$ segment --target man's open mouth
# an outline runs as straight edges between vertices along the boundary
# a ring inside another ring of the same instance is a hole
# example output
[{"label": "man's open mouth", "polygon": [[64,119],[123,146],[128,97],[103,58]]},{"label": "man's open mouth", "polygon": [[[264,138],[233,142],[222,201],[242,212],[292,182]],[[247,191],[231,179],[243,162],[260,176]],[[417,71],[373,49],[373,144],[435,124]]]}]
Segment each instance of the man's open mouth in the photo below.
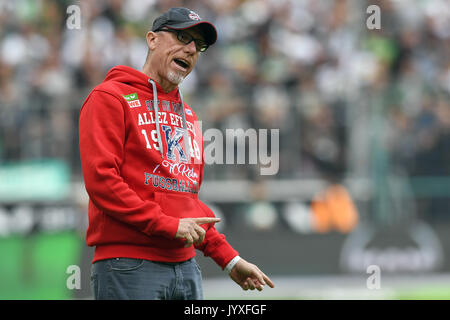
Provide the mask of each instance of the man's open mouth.
[{"label": "man's open mouth", "polygon": [[189,66],[188,62],[182,59],[180,59],[176,58],[175,60],[174,58],[174,62],[181,67],[185,69],[187,69]]}]

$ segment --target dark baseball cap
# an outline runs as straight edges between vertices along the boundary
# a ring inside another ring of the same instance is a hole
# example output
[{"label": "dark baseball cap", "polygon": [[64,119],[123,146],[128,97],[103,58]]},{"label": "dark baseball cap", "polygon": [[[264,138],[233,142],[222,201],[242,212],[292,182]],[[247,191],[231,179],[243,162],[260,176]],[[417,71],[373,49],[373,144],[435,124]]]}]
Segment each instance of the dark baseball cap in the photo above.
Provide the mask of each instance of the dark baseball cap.
[{"label": "dark baseball cap", "polygon": [[197,26],[202,30],[205,40],[208,45],[211,45],[215,43],[217,39],[217,33],[216,29],[212,23],[201,19],[199,15],[193,11],[187,8],[180,7],[176,7],[170,9],[154,20],[152,28],[152,31],[156,31],[164,27],[172,29],[180,30],[187,29],[192,27]]}]

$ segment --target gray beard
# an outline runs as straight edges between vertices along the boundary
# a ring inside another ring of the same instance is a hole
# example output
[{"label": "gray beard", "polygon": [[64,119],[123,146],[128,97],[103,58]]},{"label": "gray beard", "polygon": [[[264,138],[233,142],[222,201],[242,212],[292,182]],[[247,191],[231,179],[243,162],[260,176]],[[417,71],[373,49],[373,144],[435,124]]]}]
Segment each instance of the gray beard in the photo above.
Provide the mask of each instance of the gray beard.
[{"label": "gray beard", "polygon": [[169,71],[167,76],[169,81],[177,85],[181,83],[184,79],[184,76],[181,75],[175,72],[171,71]]}]

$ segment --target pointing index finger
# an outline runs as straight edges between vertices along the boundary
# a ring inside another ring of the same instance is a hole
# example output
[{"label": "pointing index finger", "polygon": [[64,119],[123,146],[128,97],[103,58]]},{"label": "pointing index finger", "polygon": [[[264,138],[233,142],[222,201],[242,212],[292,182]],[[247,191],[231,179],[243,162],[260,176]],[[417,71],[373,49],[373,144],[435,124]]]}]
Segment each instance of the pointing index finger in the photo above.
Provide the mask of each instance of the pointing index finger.
[{"label": "pointing index finger", "polygon": [[195,221],[194,222],[198,224],[198,225],[210,223],[216,223],[220,222],[220,218],[206,217],[202,217],[200,218],[191,218]]},{"label": "pointing index finger", "polygon": [[264,273],[263,275],[265,282],[270,286],[268,287],[274,288],[275,286],[274,284],[269,277],[267,277]]},{"label": "pointing index finger", "polygon": [[256,268],[258,271],[257,277],[260,282],[262,282],[263,285],[266,284],[270,285],[269,286],[269,287],[274,288],[274,284],[268,276],[257,267]]}]

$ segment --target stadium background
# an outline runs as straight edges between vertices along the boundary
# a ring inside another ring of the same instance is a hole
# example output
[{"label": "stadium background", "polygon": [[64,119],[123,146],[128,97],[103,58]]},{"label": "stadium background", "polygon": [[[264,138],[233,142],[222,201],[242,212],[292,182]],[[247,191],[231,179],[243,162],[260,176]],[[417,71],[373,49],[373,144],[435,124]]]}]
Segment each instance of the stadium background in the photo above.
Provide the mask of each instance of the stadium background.
[{"label": "stadium background", "polygon": [[[103,79],[107,70],[116,64],[125,64],[140,69],[146,56],[145,34],[154,18],[171,6],[189,7],[216,25],[219,33],[218,43],[200,57],[195,70],[181,86],[186,99],[203,122],[203,129],[280,129],[279,172],[273,176],[260,176],[258,165],[206,165],[205,180],[200,196],[224,220],[218,226],[243,257],[261,267],[276,283],[278,287],[260,292],[244,292],[225,276],[213,262],[197,255],[204,275],[205,298],[356,299],[450,298],[450,59],[450,3],[445,0],[339,1],[315,0],[218,0],[210,1],[104,0],[100,1],[0,0],[0,256],[0,299],[90,299],[89,276],[92,250],[84,245],[87,199],[83,186],[79,157],[77,125],[79,109],[88,92]],[[366,8],[373,3],[381,8],[381,30],[368,30]],[[67,8],[74,4],[81,8],[81,29],[67,29]],[[81,266],[81,288],[70,290],[66,285],[70,265]],[[369,265],[377,265],[381,271],[380,289],[368,289]]]}]

